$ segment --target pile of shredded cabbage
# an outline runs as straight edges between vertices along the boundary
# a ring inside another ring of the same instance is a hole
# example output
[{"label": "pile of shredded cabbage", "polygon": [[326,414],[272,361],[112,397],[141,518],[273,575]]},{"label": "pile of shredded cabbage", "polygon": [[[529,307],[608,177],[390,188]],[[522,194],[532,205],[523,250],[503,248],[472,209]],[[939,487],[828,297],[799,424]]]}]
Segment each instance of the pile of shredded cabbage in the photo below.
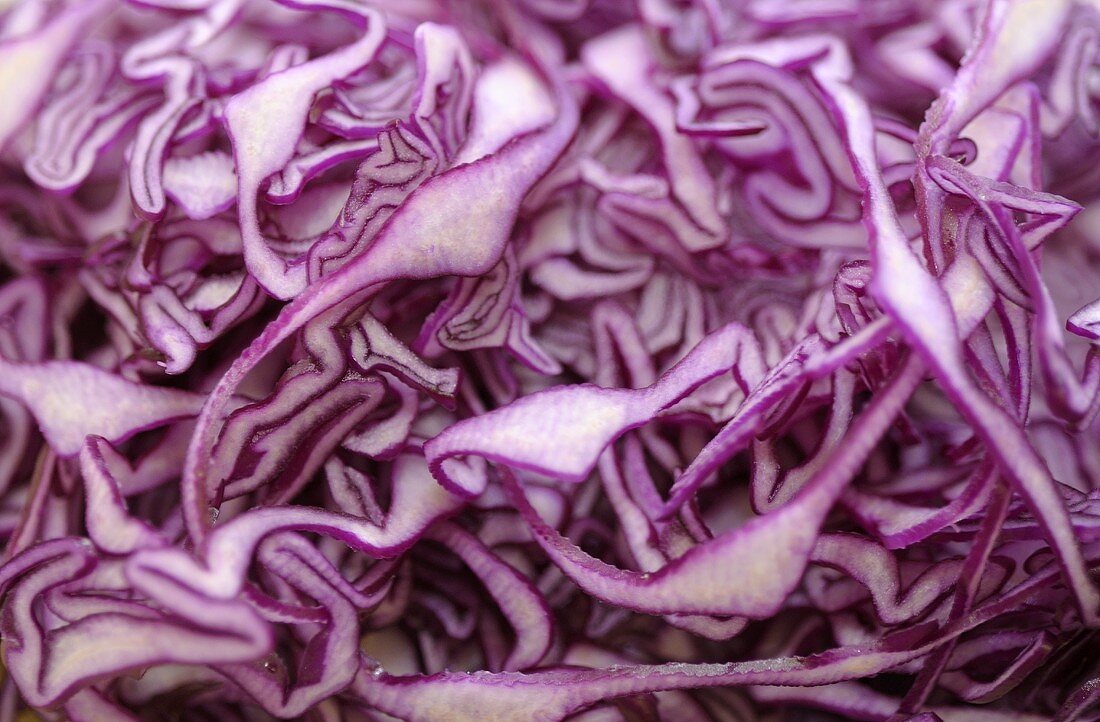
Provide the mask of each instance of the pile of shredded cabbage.
[{"label": "pile of shredded cabbage", "polygon": [[0,630],[0,719],[100,721],[523,722],[1100,721],[1100,2],[1063,0],[5,0],[0,3]]}]

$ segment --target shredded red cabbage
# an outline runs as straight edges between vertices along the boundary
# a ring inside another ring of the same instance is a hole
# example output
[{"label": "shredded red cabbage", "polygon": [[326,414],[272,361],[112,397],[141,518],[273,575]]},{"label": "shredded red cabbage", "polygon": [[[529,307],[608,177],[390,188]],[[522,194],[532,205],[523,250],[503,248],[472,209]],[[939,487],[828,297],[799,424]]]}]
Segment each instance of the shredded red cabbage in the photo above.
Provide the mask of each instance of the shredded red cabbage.
[{"label": "shredded red cabbage", "polygon": [[1100,33],[1100,3],[1069,0],[11,0],[0,2],[0,630],[0,721],[307,720],[318,722],[1100,721]]}]

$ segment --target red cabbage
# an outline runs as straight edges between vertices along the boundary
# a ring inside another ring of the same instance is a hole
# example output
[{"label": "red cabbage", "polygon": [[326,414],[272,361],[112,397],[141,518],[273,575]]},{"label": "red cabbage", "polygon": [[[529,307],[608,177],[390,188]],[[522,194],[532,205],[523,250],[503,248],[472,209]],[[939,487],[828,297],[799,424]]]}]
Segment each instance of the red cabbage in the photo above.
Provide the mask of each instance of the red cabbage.
[{"label": "red cabbage", "polygon": [[1100,721],[1100,185],[1100,5],[1077,0],[17,0],[0,4],[0,598],[1,720],[349,720],[561,722],[820,720],[892,722]]}]

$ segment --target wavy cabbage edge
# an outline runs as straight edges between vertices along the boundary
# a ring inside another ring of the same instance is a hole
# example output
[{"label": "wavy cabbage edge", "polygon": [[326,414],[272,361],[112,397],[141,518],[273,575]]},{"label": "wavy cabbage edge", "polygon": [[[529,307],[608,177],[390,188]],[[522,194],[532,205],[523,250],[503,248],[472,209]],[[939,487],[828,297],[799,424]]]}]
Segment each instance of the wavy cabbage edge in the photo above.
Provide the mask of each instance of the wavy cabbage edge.
[{"label": "wavy cabbage edge", "polygon": [[17,0],[0,4],[0,646],[4,719],[547,722],[866,720],[871,722],[1082,721],[1100,717],[1100,245],[1100,4],[1083,0],[498,0]]}]

